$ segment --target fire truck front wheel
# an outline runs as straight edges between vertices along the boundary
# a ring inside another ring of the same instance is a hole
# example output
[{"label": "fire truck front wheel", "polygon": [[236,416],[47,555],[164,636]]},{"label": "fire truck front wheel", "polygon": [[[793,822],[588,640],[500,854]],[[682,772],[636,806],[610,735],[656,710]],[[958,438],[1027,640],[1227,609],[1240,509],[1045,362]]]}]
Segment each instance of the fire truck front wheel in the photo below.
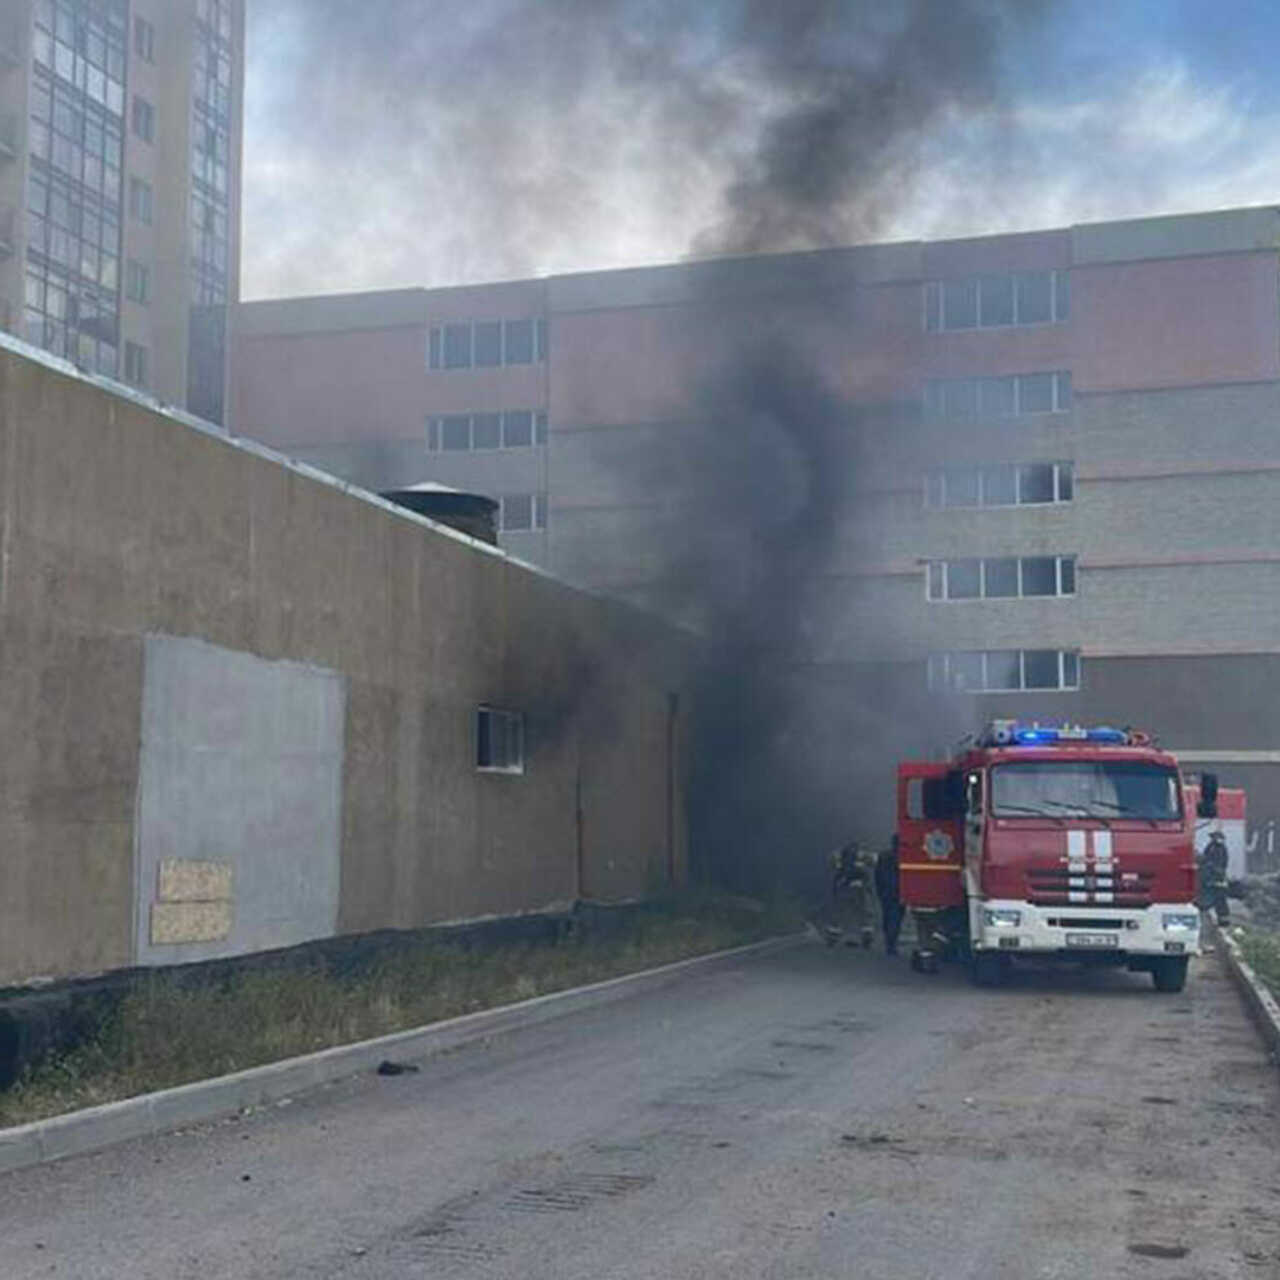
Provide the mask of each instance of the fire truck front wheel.
[{"label": "fire truck front wheel", "polygon": [[986,987],[995,987],[1003,984],[1008,978],[1011,966],[1009,957],[995,951],[974,951],[971,961],[971,976],[975,985]]},{"label": "fire truck front wheel", "polygon": [[1152,969],[1152,975],[1155,986],[1158,992],[1173,993],[1181,992],[1184,988],[1188,969],[1188,958],[1183,957],[1162,957],[1155,960]]}]

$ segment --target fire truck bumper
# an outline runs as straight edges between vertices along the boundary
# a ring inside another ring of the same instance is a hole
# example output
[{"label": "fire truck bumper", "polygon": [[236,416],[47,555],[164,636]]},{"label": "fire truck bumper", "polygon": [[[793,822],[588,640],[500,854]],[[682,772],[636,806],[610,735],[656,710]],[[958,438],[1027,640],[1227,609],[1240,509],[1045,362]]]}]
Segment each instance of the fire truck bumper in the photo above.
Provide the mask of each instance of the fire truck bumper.
[{"label": "fire truck bumper", "polygon": [[1036,906],[1017,901],[991,900],[973,904],[970,933],[975,951],[997,950],[1010,955],[1050,954],[1122,961],[1129,957],[1189,956],[1200,954],[1201,915],[1195,904],[1157,904],[1141,909],[1126,908],[1110,909],[1100,905],[1078,906]]}]

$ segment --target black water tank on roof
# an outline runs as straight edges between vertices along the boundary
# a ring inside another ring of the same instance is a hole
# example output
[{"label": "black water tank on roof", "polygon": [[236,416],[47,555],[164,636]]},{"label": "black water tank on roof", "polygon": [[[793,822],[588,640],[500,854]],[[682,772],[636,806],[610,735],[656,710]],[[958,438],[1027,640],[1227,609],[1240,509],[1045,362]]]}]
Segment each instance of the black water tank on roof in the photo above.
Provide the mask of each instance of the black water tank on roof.
[{"label": "black water tank on roof", "polygon": [[411,486],[382,492],[381,496],[391,502],[492,545],[497,545],[497,501],[484,495],[459,490],[428,481]]}]

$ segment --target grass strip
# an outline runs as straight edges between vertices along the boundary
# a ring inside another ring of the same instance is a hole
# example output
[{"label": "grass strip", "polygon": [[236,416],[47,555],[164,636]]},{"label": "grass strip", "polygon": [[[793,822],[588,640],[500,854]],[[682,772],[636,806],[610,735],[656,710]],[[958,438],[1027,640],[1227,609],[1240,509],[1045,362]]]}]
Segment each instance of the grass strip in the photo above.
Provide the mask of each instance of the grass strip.
[{"label": "grass strip", "polygon": [[428,941],[382,956],[359,971],[337,974],[318,962],[305,968],[245,970],[204,985],[164,973],[144,977],[75,1049],[37,1064],[0,1097],[0,1127],[15,1125],[446,1019],[776,936],[802,927],[801,912],[787,904],[772,906],[703,895],[640,911],[619,930],[547,943],[468,947]]},{"label": "grass strip", "polygon": [[1243,957],[1276,998],[1280,1000],[1280,933],[1250,926],[1237,936]]}]

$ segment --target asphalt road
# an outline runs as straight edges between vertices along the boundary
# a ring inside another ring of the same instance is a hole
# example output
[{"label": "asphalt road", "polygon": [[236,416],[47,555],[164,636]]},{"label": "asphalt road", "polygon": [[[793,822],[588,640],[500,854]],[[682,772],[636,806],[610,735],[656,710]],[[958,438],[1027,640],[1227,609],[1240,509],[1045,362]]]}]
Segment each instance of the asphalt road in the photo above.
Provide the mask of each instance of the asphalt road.
[{"label": "asphalt road", "polygon": [[266,1278],[518,1277],[522,1280],[856,1277],[862,1280],[1280,1277],[1280,1073],[1268,1060],[1235,992],[1213,959],[1200,962],[1184,995],[1159,996],[1141,975],[1026,974],[1002,992],[972,990],[959,975],[913,976],[903,961],[808,945],[687,974],[664,988],[436,1058],[415,1074],[357,1079],[245,1118],[0,1177],[0,1276],[25,1277]]}]

